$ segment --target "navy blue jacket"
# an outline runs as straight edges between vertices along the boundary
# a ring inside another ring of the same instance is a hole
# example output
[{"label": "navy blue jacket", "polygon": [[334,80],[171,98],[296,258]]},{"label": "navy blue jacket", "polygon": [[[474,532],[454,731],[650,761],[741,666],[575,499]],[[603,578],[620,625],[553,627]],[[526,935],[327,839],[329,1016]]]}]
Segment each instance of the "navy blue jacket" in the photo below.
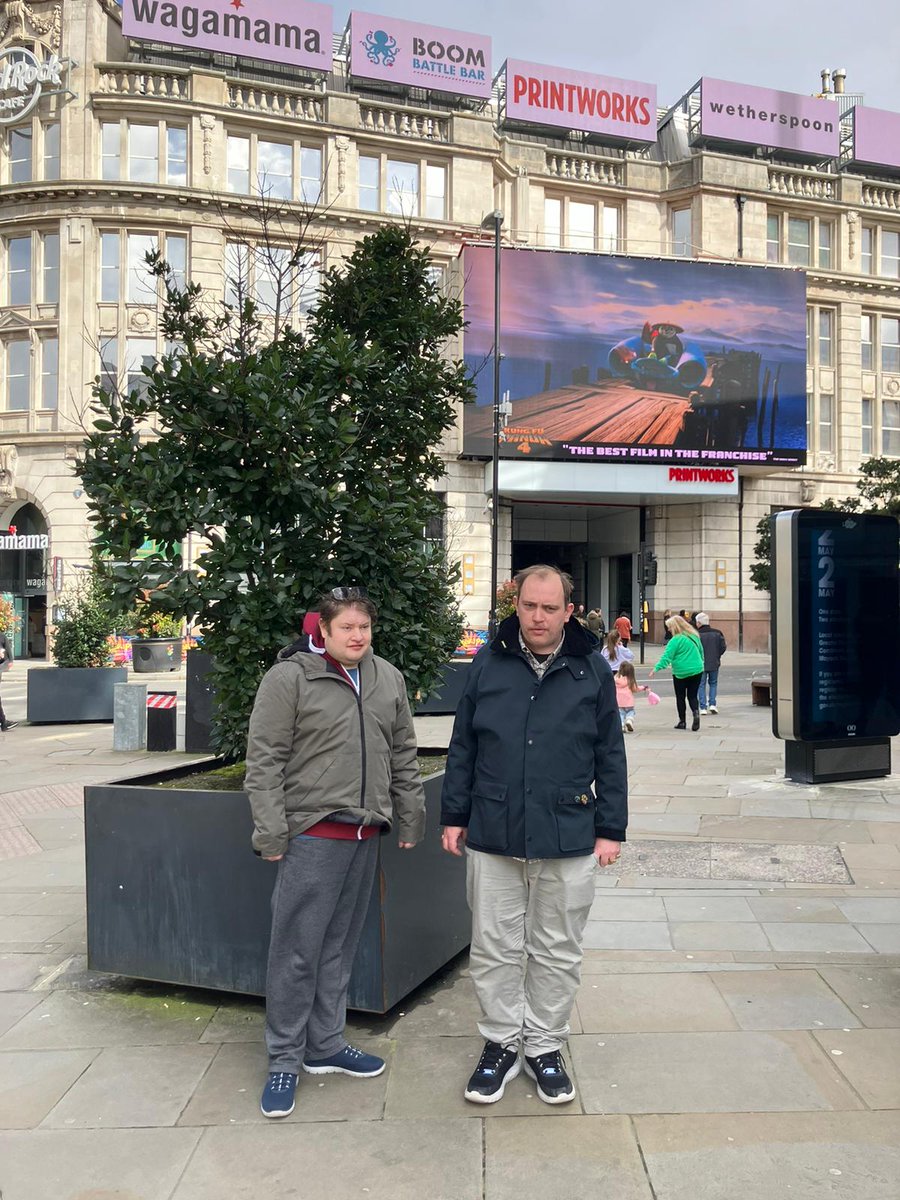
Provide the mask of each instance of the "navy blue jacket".
[{"label": "navy blue jacket", "polygon": [[627,823],[627,765],[612,671],[595,650],[597,639],[572,619],[566,624],[563,648],[540,682],[519,647],[519,619],[515,615],[502,622],[495,640],[476,655],[456,715],[443,786],[441,825],[467,827],[467,844],[475,850],[522,858],[580,857],[592,852],[596,836],[624,842]]}]

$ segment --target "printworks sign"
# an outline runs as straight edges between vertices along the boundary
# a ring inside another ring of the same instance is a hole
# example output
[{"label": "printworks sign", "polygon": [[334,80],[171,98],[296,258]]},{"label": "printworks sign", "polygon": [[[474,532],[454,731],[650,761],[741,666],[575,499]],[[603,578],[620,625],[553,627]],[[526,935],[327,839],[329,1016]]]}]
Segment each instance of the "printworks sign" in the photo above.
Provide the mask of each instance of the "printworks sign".
[{"label": "printworks sign", "polygon": [[840,110],[834,102],[802,95],[704,77],[701,81],[701,137],[705,139],[747,144],[792,151],[816,159],[837,158],[839,151]]},{"label": "printworks sign", "polygon": [[353,76],[488,99],[492,91],[491,39],[485,36],[449,30],[399,19],[354,12],[350,16],[351,72]]},{"label": "printworks sign", "polygon": [[505,65],[506,119],[570,130],[601,134],[617,140],[647,143],[656,142],[656,85],[588,74],[556,67],[549,67],[511,59]]},{"label": "printworks sign", "polygon": [[63,89],[62,76],[69,66],[69,60],[61,60],[54,54],[45,60],[39,60],[32,51],[21,47],[9,47],[0,51],[0,124],[10,125],[24,119],[37,105],[42,95],[46,93],[52,94]]},{"label": "printworks sign", "polygon": [[186,47],[196,47],[233,55],[275,61],[327,71],[332,69],[332,10],[330,6],[303,0],[211,0],[207,4],[170,0],[123,0],[123,32],[130,38],[156,41]]}]

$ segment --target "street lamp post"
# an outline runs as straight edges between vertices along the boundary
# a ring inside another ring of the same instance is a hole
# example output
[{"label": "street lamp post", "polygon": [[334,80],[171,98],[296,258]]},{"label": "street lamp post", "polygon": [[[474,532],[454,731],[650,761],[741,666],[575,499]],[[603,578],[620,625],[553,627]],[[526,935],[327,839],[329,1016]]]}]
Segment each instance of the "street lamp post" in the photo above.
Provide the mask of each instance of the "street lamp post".
[{"label": "street lamp post", "polygon": [[498,553],[499,549],[499,455],[501,404],[500,381],[500,367],[501,357],[499,343],[500,331],[501,230],[503,222],[503,213],[495,210],[487,215],[482,222],[482,229],[493,230],[494,236],[494,318],[493,341],[493,400],[492,467],[491,534],[491,553],[489,635],[491,639],[497,634]]}]

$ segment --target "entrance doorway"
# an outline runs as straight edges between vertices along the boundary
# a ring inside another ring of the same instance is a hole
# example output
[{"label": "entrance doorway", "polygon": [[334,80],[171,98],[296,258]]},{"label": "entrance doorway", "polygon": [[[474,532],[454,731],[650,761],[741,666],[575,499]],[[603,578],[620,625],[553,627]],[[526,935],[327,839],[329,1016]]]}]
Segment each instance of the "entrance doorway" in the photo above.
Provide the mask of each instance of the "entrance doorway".
[{"label": "entrance doorway", "polygon": [[630,554],[616,556],[610,560],[610,625],[620,613],[625,612],[636,626],[636,615],[634,611],[634,557]]},{"label": "entrance doorway", "polygon": [[0,591],[14,607],[18,620],[13,643],[15,658],[46,657],[47,645],[47,525],[39,509],[30,502],[21,506],[9,520],[10,535],[15,530],[14,537],[8,537],[5,531],[0,531],[0,535],[7,536],[6,548],[0,549]]}]

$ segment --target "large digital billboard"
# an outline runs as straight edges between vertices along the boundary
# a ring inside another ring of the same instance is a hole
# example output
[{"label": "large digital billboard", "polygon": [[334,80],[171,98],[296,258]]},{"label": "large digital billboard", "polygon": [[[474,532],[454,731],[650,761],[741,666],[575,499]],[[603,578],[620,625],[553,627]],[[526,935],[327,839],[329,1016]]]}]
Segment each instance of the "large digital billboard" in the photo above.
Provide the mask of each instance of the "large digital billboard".
[{"label": "large digital billboard", "polygon": [[832,101],[745,84],[705,77],[701,80],[700,111],[700,135],[704,140],[739,143],[785,150],[814,159],[837,158],[839,151],[841,114],[838,105]]},{"label": "large digital billboard", "polygon": [[[625,461],[695,465],[799,465],[806,461],[806,281],[803,272],[712,263],[506,248],[501,251],[501,391],[509,394],[511,409],[501,433],[500,456],[595,462]],[[494,252],[491,246],[470,246],[464,250],[465,360],[475,378],[476,402],[464,411],[464,454],[476,457],[491,456],[493,388],[490,360],[494,333]]]},{"label": "large digital billboard", "polygon": [[422,23],[352,11],[350,18],[351,72],[353,76],[487,99],[492,92],[491,40],[488,36],[449,30]]}]

